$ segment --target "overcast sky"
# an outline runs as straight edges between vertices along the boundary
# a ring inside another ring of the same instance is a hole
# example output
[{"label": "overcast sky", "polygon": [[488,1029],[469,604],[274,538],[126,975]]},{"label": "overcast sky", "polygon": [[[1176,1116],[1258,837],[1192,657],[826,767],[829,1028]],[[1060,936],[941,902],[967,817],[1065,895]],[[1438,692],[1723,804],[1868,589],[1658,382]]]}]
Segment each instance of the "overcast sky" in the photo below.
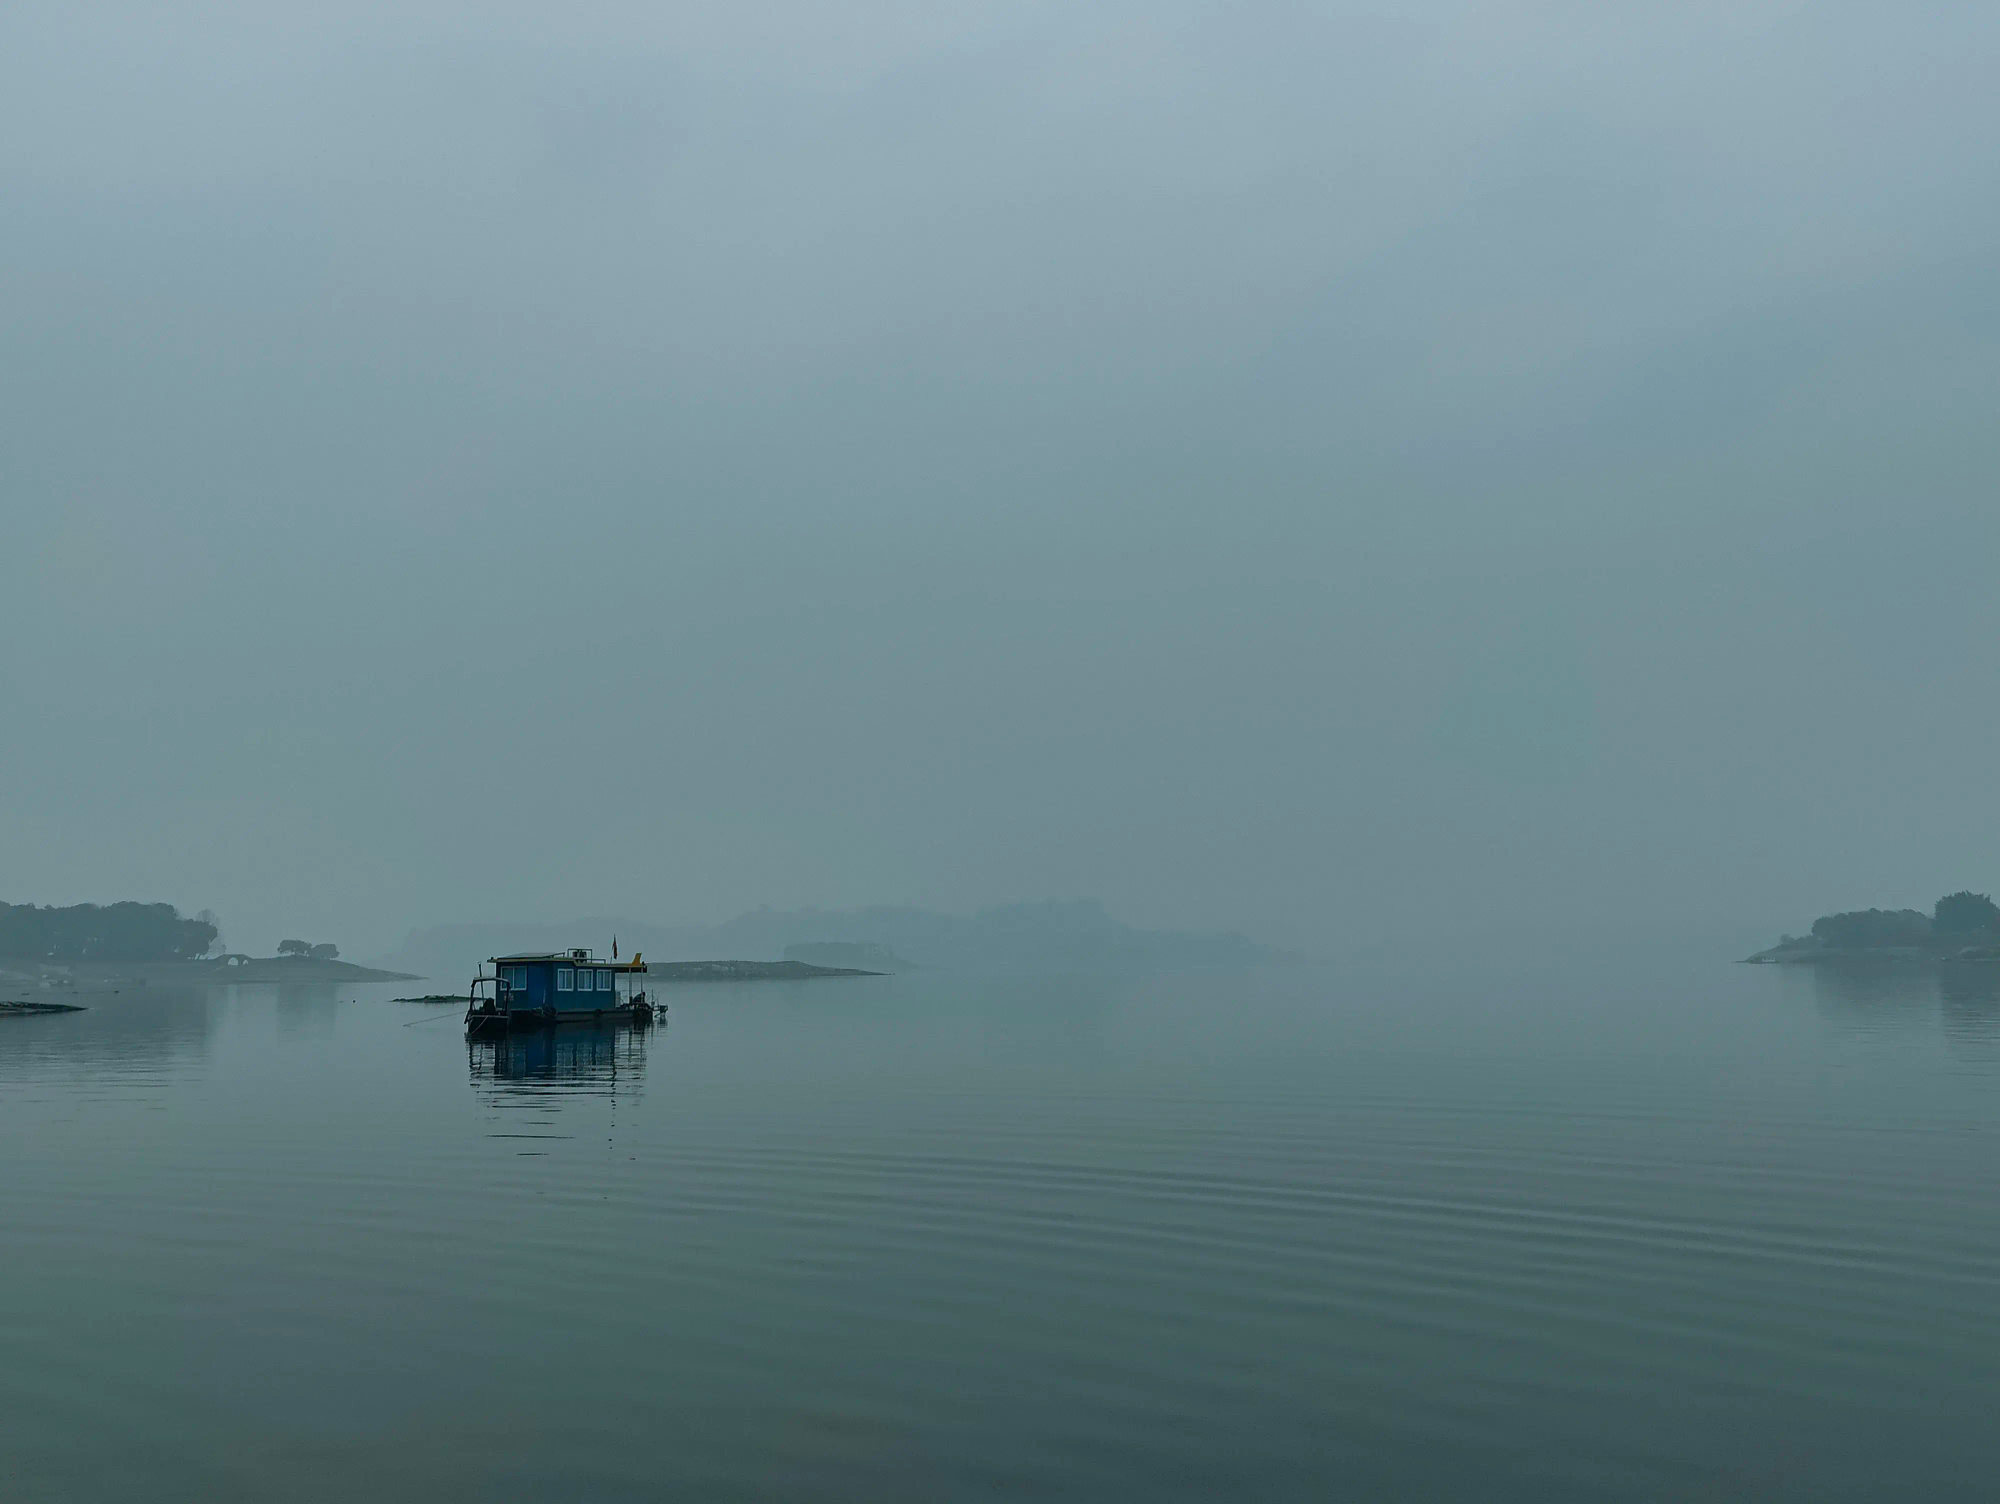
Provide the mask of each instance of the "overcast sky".
[{"label": "overcast sky", "polygon": [[1137,924],[1224,927],[1331,956],[1438,936],[1645,931],[1772,938],[1824,911],[2000,885],[1999,425],[2000,6],[1774,3],[850,4],[36,5],[0,8],[0,899],[51,903],[136,897],[220,910],[231,944],[261,950],[294,933],[364,954],[430,922],[599,914],[697,922],[759,904],[906,902],[950,909],[1088,894]]}]

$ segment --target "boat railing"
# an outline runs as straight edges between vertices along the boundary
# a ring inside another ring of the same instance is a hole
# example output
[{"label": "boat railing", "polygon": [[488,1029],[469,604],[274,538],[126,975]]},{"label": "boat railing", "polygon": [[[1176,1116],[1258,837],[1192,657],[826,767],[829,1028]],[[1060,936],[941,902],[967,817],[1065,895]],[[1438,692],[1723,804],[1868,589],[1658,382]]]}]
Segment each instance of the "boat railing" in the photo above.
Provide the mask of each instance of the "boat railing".
[{"label": "boat railing", "polygon": [[[466,1022],[469,1026],[476,1017],[481,1016],[481,1002],[487,1004],[486,1013],[490,1015],[502,1015],[506,1013],[511,988],[504,979],[497,977],[476,976],[469,987]],[[492,997],[482,999],[481,988],[491,986],[494,990]]]}]

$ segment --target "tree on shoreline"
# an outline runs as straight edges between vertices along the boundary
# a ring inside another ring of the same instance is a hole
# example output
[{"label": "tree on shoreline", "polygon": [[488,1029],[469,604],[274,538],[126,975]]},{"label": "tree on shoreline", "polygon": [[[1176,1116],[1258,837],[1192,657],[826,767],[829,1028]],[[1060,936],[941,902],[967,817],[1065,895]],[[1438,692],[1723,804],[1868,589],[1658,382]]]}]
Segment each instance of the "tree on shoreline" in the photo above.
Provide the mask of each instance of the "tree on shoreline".
[{"label": "tree on shoreline", "polygon": [[2000,909],[1988,895],[1962,890],[1937,900],[1934,910],[1932,926],[1935,932],[1956,934],[2000,929]]},{"label": "tree on shoreline", "polygon": [[1812,932],[1824,947],[1831,949],[1860,949],[1921,945],[1930,936],[1932,925],[1930,917],[1914,910],[1889,911],[1872,909],[1864,911],[1852,911],[1823,916],[1813,923]]},{"label": "tree on shoreline", "polygon": [[66,907],[0,904],[0,956],[61,963],[193,960],[207,954],[218,936],[217,926],[208,919],[184,919],[170,903],[144,904],[128,901],[107,905],[83,904]]},{"label": "tree on shoreline", "polygon": [[[1912,909],[1851,911],[1825,915],[1815,921],[1810,932],[1821,948],[1832,950],[1858,950],[1900,947],[1919,947],[1949,937],[1991,934],[2000,930],[2000,907],[1987,895],[1963,890],[1938,899],[1930,916]],[[1780,945],[1797,944],[1789,936]]]}]

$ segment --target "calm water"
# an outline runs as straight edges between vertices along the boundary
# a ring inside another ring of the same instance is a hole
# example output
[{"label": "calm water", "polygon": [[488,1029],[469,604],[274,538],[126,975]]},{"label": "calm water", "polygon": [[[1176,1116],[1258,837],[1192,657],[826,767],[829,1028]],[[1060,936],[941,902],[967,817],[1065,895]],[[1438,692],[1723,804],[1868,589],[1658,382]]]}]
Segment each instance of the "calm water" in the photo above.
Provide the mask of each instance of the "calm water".
[{"label": "calm water", "polygon": [[390,989],[125,992],[70,1018],[0,1021],[0,1498],[28,1500],[1216,1499],[1991,1499],[2000,1483],[2000,967],[1846,976],[1680,962],[1526,980],[1421,981],[1314,970],[1235,979],[963,981],[942,977],[679,989],[663,1030],[468,1048],[453,1016],[389,1001]]}]

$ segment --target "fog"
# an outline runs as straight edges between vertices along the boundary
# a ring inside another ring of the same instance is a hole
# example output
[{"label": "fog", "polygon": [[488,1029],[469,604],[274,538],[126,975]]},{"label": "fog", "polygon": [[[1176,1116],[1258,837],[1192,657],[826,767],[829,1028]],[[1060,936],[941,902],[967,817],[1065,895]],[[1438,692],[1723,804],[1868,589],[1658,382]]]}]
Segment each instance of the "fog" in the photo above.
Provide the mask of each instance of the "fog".
[{"label": "fog", "polygon": [[1838,907],[1900,906],[1999,883],[1993,382],[2000,371],[1999,11],[1832,4],[745,4],[603,5],[9,6],[0,15],[0,630],[0,899],[49,903],[139,898],[215,909],[239,949],[301,933],[362,957],[429,923],[603,915],[708,923],[761,904],[979,906],[1091,895],[1132,924],[1220,928],[1327,957],[1592,936],[1748,947]]}]

